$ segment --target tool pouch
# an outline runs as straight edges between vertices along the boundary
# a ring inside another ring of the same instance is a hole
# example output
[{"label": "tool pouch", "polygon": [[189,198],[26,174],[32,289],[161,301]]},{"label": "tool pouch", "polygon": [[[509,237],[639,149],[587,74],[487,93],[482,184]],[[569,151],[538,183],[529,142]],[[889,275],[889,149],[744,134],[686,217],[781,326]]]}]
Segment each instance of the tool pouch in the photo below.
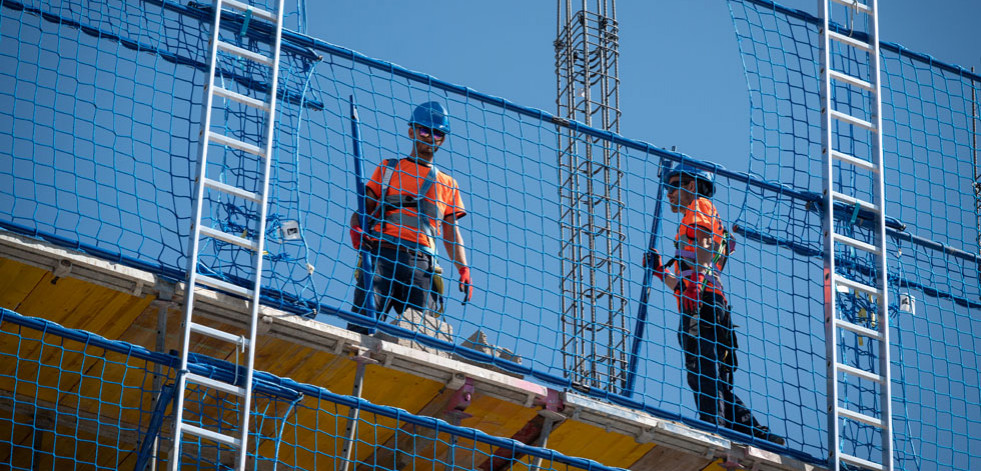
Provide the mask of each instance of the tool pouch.
[{"label": "tool pouch", "polygon": [[359,252],[356,266],[354,272],[354,281],[355,287],[359,285],[361,278],[362,255]]},{"label": "tool pouch", "polygon": [[431,290],[433,301],[432,303],[433,307],[432,311],[434,317],[439,317],[445,311],[445,298],[446,290],[444,279],[442,275],[443,271],[441,267],[434,260],[433,267],[432,286]]}]

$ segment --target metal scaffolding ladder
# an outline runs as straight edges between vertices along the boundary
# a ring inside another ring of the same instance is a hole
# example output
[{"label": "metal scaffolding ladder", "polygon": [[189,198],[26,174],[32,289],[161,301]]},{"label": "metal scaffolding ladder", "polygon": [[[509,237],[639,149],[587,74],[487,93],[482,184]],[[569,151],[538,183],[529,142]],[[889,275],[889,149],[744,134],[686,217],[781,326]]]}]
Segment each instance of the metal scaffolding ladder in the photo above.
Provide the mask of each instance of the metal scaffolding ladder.
[{"label": "metal scaffolding ladder", "polygon": [[[891,403],[890,355],[886,251],[884,174],[883,169],[879,39],[878,34],[877,0],[865,4],[852,0],[819,0],[821,13],[821,80],[822,150],[824,166],[824,230],[825,268],[824,273],[825,295],[825,319],[828,372],[829,469],[838,470],[844,465],[875,470],[893,470]],[[849,279],[836,271],[836,247],[843,243],[849,250],[870,254],[875,260],[875,286]],[[881,440],[881,456],[872,452],[865,458],[842,451],[842,425],[845,420],[878,429]],[[871,341],[878,350],[874,367],[858,367],[844,363],[839,356],[841,340],[839,334],[846,331]],[[876,306],[879,315],[873,325],[860,325],[841,318],[836,297],[844,291],[868,297]],[[856,411],[843,403],[839,387],[845,376],[867,385],[878,394],[878,413],[872,415]],[[874,215],[872,231],[873,244],[835,232],[835,208],[836,204],[839,208],[848,207],[850,212]],[[870,172],[875,184],[872,193],[874,201],[867,201],[835,190],[846,187],[835,172],[836,164],[843,170],[858,172]],[[871,121],[835,110],[832,96],[835,89],[849,93],[860,92],[870,100]],[[869,135],[870,160],[833,148],[838,141],[839,130],[864,130],[851,135]],[[864,18],[868,26],[867,42],[833,31],[830,15],[834,11],[845,11],[854,25],[857,18]],[[868,58],[868,80],[833,69],[833,50]],[[834,7],[833,2],[845,7]]]},{"label": "metal scaffolding ladder", "polygon": [[[179,470],[182,437],[188,435],[215,442],[235,451],[236,469],[245,470],[248,444],[250,410],[252,406],[254,358],[260,295],[270,175],[274,136],[283,16],[283,0],[278,0],[277,11],[270,12],[236,0],[215,0],[213,24],[209,50],[209,66],[203,96],[198,168],[195,183],[195,194],[187,276],[180,369],[177,377],[173,450],[170,458],[170,470]],[[194,300],[205,289],[217,290],[250,300],[251,316],[248,335],[239,335],[194,322]],[[239,397],[239,404],[236,428],[231,434],[202,427],[185,421],[187,383]],[[209,378],[188,372],[188,358],[192,333],[219,340],[244,352],[244,365],[237,367],[235,377],[229,382]],[[252,253],[251,287],[246,288],[199,272],[198,267],[201,243],[209,240],[214,240],[244,248]],[[261,172],[258,192],[228,184],[208,177],[208,152],[211,145],[238,150],[253,156]],[[243,63],[269,68],[270,88],[266,101],[215,85],[216,70],[219,66],[219,51]],[[202,225],[202,215],[208,212],[209,192],[217,192],[217,197],[241,200],[245,204],[255,204],[258,210],[258,225],[241,236]],[[212,130],[212,116],[222,108],[215,108],[215,96],[258,111],[264,118],[260,125],[264,128],[260,143],[247,142]],[[219,40],[222,14],[242,15],[242,32],[256,19],[270,23],[274,38],[271,49],[265,53],[254,51]]]}]

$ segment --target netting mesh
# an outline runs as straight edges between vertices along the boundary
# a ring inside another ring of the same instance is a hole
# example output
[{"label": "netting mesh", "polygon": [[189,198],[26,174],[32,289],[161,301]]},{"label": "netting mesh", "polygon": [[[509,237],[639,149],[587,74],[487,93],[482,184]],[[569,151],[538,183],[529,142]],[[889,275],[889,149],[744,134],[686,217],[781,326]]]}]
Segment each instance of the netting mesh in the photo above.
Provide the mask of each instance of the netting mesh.
[{"label": "netting mesh", "polygon": [[[611,287],[606,299],[627,300],[625,329],[599,339],[589,327],[577,331],[581,367],[597,372],[585,389],[590,394],[728,435],[725,430],[701,421],[685,381],[675,296],[655,282],[646,326],[634,331],[644,273],[639,261],[648,247],[662,159],[676,161],[684,157],[640,142],[555,119],[549,115],[294,33],[284,39],[269,226],[256,229],[257,208],[215,195],[204,223],[240,235],[266,231],[268,253],[263,282],[268,303],[332,324],[367,321],[350,313],[357,255],[347,241],[348,220],[356,205],[348,101],[352,95],[358,102],[366,169],[410,152],[406,118],[416,104],[437,99],[449,109],[453,132],[436,157],[436,165],[458,181],[469,215],[460,220],[477,291],[474,301],[461,307],[454,270],[445,270],[452,292],[435,337],[388,329],[440,349],[468,353],[463,340],[480,331],[488,344],[514,353],[523,362],[497,361],[498,366],[569,387],[563,365],[561,234],[560,132],[575,136],[577,157],[606,152],[619,154],[621,177],[608,181],[602,168],[586,168],[579,176],[618,196],[615,214],[594,214],[593,238],[603,245],[621,246],[617,260],[595,268],[624,287]],[[0,133],[0,222],[7,229],[47,238],[104,257],[181,279],[185,270],[203,82],[206,76],[210,7],[162,2],[5,2],[1,6],[0,117],[11,124]],[[809,16],[760,3],[732,1],[731,6],[749,82],[752,126],[750,175],[717,168],[715,205],[742,240],[726,269],[725,283],[739,342],[735,392],[770,430],[787,438],[787,453],[818,463],[827,455],[826,375],[822,299],[820,120],[818,116],[817,30]],[[972,175],[977,76],[892,47],[883,50],[887,211],[891,219],[890,279],[894,304],[902,293],[915,297],[916,316],[892,308],[895,446],[906,469],[922,463],[960,467],[976,456],[979,422],[976,314],[981,293],[977,271],[977,217]],[[217,241],[203,248],[200,269],[236,283],[248,278],[249,254]],[[212,152],[211,178],[248,189],[258,185],[257,169],[241,151]],[[260,96],[270,85],[264,73],[223,55],[217,85]],[[223,20],[225,41],[262,50],[270,43],[268,27],[232,15]],[[257,141],[263,131],[257,114],[229,102],[215,124],[232,135]],[[873,326],[877,314],[859,297],[841,296],[856,320]],[[839,266],[859,278],[873,276],[870,261],[842,252]],[[678,217],[666,216],[655,246],[669,255]],[[624,388],[624,370],[633,342],[639,343],[635,388]],[[835,66],[866,77],[861,59],[838,53]],[[857,362],[872,362],[876,355],[854,338],[847,354]],[[865,98],[838,91],[836,101],[861,116]],[[858,213],[839,228],[867,238],[866,218]],[[877,407],[870,391],[846,391],[859,409]],[[853,430],[848,436],[858,448],[878,446],[867,430]],[[857,155],[869,152],[858,135],[837,145]],[[296,222],[301,238],[286,238],[281,228]],[[849,184],[862,192],[872,187],[857,176]]]},{"label": "netting mesh", "polygon": [[[881,53],[883,144],[888,225],[892,378],[895,461],[898,469],[965,468],[977,458],[970,436],[979,426],[981,407],[977,401],[978,361],[977,310],[981,293],[978,271],[978,219],[976,194],[978,101],[981,78],[971,72],[919,55],[896,45],[883,43]],[[822,236],[818,200],[808,198],[823,191],[819,83],[819,19],[763,1],[731,1],[730,6],[737,31],[752,102],[751,170],[768,180],[790,183],[807,198],[786,197],[771,191],[749,191],[746,196],[746,207],[770,208],[760,212],[743,211],[740,223],[793,250],[783,252],[790,265],[809,264],[811,272],[787,288],[798,295],[808,291],[809,307],[779,299],[778,309],[792,305],[795,312],[821,313]],[[876,372],[879,354],[869,341],[854,335],[842,337],[839,355],[848,363]],[[839,309],[845,319],[872,328],[881,314],[866,296],[839,292]],[[840,84],[831,91],[834,109],[864,119],[871,119],[871,95]],[[873,159],[868,132],[839,124],[833,148],[867,160]],[[836,252],[839,272],[874,285],[874,258],[857,255],[853,249]],[[873,390],[853,381],[838,391],[846,406],[872,416],[882,409]],[[874,186],[868,173],[838,163],[839,190],[871,201]],[[869,81],[868,56],[841,46],[831,49],[832,68]],[[879,440],[873,427],[845,426],[841,433],[847,440],[841,451],[875,455]],[[835,232],[871,241],[872,233],[861,214],[837,221]],[[846,24],[835,25],[837,31],[862,40],[869,27],[845,11]],[[821,336],[820,322],[814,322],[815,336]],[[922,388],[937,390],[938,394],[921,394]],[[907,300],[915,312],[900,308]],[[838,213],[855,214],[847,208],[838,208]]]},{"label": "netting mesh", "polygon": [[[0,400],[0,462],[8,469],[143,469],[156,459],[158,467],[166,466],[172,439],[175,358],[119,341],[111,341],[85,331],[67,329],[47,320],[23,316],[0,308],[0,378],[5,387]],[[265,373],[258,373],[253,404],[247,469],[340,469],[346,461],[343,451],[349,444],[351,469],[459,467],[465,469],[499,469],[503,463],[514,469],[533,469],[572,470],[577,469],[614,470],[593,461],[569,456],[401,410],[372,403]],[[236,427],[239,398],[199,386],[191,386],[186,396],[185,422],[228,433]],[[181,469],[227,469],[235,463],[236,450],[185,435],[181,446]],[[213,378],[230,378],[236,372],[235,365],[199,355],[190,356],[189,371]],[[353,440],[347,440],[352,407],[359,409]]]}]

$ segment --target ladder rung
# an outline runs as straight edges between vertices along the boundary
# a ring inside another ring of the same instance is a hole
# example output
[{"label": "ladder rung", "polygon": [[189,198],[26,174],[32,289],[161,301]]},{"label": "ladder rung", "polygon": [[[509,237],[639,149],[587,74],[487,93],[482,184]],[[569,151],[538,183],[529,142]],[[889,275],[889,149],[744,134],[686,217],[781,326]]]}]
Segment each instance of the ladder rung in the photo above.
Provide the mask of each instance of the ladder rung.
[{"label": "ladder rung", "polygon": [[228,99],[268,112],[270,108],[269,104],[260,100],[217,86],[213,86],[212,90],[215,95]]},{"label": "ladder rung", "polygon": [[203,285],[216,289],[232,293],[245,298],[250,299],[253,297],[253,290],[249,289],[211,277],[198,274],[197,279],[197,283]]},{"label": "ladder rung", "polygon": [[849,7],[854,8],[867,14],[871,14],[871,8],[866,4],[861,3],[855,0],[832,0],[842,5]]},{"label": "ladder rung", "polygon": [[261,198],[258,194],[230,185],[211,179],[205,178],[205,186],[217,190],[222,191],[233,196],[252,201],[257,203],[261,203]]},{"label": "ladder rung", "polygon": [[832,31],[827,31],[830,38],[847,45],[860,49],[864,50],[871,53],[873,48],[869,44]]},{"label": "ladder rung", "polygon": [[877,296],[881,296],[881,291],[874,287],[855,281],[842,277],[841,275],[835,274],[833,278],[835,283],[843,285],[853,289]]},{"label": "ladder rung", "polygon": [[849,237],[837,233],[833,233],[833,239],[838,242],[842,243],[861,250],[878,255],[882,255],[881,248],[871,244]]},{"label": "ladder rung", "polygon": [[212,431],[186,423],[182,424],[182,429],[186,432],[209,440],[227,445],[234,448],[238,448],[242,442],[237,438],[220,433]]},{"label": "ladder rung", "polygon": [[832,196],[833,200],[845,203],[851,206],[857,205],[863,209],[878,214],[879,212],[879,206],[836,191],[832,191]]},{"label": "ladder rung", "polygon": [[844,408],[839,407],[837,410],[840,417],[842,417],[859,422],[861,422],[874,427],[881,428],[883,427],[883,423],[880,419]]},{"label": "ladder rung", "polygon": [[190,330],[193,332],[205,335],[234,344],[243,348],[247,347],[249,343],[248,339],[241,335],[237,335],[200,324],[192,322],[190,324]]},{"label": "ladder rung", "polygon": [[877,471],[884,470],[884,467],[880,464],[876,463],[866,460],[850,455],[839,452],[838,456],[840,460],[846,463],[865,468]]},{"label": "ladder rung", "polygon": [[835,319],[835,326],[875,340],[881,340],[882,336],[878,331],[865,327],[846,321],[839,319]]},{"label": "ladder rung", "polygon": [[837,370],[848,374],[854,376],[881,384],[883,383],[883,377],[879,375],[863,370],[840,363],[836,363]]},{"label": "ladder rung", "polygon": [[878,172],[878,169],[875,164],[867,160],[856,157],[849,154],[842,153],[835,150],[831,150],[831,156],[836,159],[873,172]]},{"label": "ladder rung", "polygon": [[242,397],[246,396],[246,389],[242,387],[237,386],[221,381],[216,380],[203,376],[192,373],[187,373],[185,376],[187,380],[206,387]]},{"label": "ladder rung", "polygon": [[257,146],[223,135],[208,131],[208,139],[218,144],[223,145],[244,151],[260,157],[265,157],[263,150]]},{"label": "ladder rung", "polygon": [[871,122],[834,110],[831,110],[830,113],[832,118],[834,118],[846,123],[866,129],[875,132],[875,128]]},{"label": "ladder rung", "polygon": [[829,73],[832,78],[866,90],[874,92],[874,88],[871,83],[850,75],[834,70],[829,70]]},{"label": "ladder rung", "polygon": [[263,55],[231,44],[223,41],[218,41],[218,48],[225,51],[267,66],[271,68],[274,64],[273,59]]},{"label": "ladder rung", "polygon": [[199,229],[202,235],[210,237],[248,249],[255,251],[258,251],[258,242],[234,235],[208,227],[203,226]]},{"label": "ladder rung", "polygon": [[250,10],[252,11],[252,15],[261,19],[275,23],[279,21],[275,14],[265,10],[254,7],[245,3],[234,0],[223,0],[223,3],[233,8],[243,12]]}]

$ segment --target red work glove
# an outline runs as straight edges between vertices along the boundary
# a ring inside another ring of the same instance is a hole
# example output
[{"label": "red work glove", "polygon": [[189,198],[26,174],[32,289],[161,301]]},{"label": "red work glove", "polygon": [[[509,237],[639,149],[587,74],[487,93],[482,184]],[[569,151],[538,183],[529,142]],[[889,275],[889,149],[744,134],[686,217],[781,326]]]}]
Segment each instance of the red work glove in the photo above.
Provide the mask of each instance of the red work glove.
[{"label": "red work glove", "polygon": [[657,250],[653,249],[645,254],[642,264],[645,268],[649,266],[652,270],[654,275],[663,281],[664,279],[664,269],[661,257]]},{"label": "red work glove", "polygon": [[352,246],[355,250],[360,250],[364,233],[360,226],[355,226],[350,229],[350,234]]},{"label": "red work glove", "polygon": [[681,298],[683,312],[692,315],[698,314],[700,310],[702,289],[706,277],[702,274],[695,274],[683,281],[685,288]]},{"label": "red work glove", "polygon": [[460,279],[459,290],[464,293],[464,299],[463,304],[465,304],[471,300],[473,292],[473,285],[469,267],[461,267],[459,270]]}]

